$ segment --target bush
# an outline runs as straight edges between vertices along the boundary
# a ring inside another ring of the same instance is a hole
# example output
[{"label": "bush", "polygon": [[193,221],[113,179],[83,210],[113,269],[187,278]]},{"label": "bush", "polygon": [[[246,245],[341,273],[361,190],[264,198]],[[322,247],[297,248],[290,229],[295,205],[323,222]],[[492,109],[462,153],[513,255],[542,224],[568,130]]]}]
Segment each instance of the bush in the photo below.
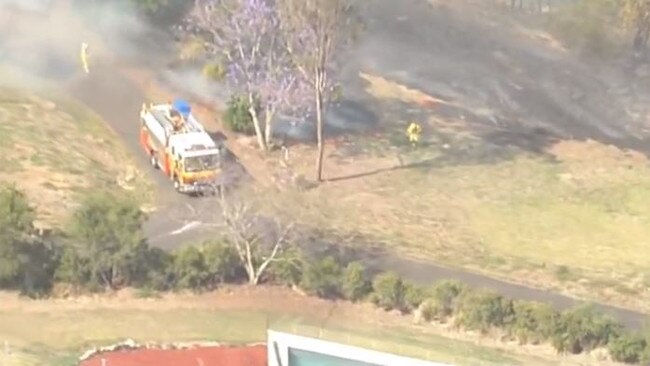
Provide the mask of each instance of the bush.
[{"label": "bush", "polygon": [[424,301],[427,297],[427,291],[422,287],[412,283],[404,282],[404,288],[405,286],[404,295],[404,300],[405,310],[409,311],[413,311],[417,309]]},{"label": "bush", "polygon": [[137,287],[146,290],[148,289],[154,291],[163,291],[171,289],[174,287],[173,266],[174,257],[169,253],[159,248],[150,248],[146,257],[146,262],[143,264],[144,280],[137,284]]},{"label": "bush", "polygon": [[[114,289],[135,284],[142,279],[142,264],[146,262],[149,250],[142,231],[142,225],[146,218],[136,201],[127,195],[110,192],[99,192],[87,197],[73,215],[70,229],[72,249],[79,258],[78,264],[85,264],[86,268],[74,267],[84,272],[89,272],[89,281],[102,287]],[[79,278],[84,276],[75,276]]]},{"label": "bush", "polygon": [[191,289],[198,290],[204,288],[208,281],[208,272],[203,253],[200,250],[193,246],[188,246],[177,251],[174,255],[172,270],[174,281],[177,288]]},{"label": "bush", "polygon": [[521,344],[538,344],[550,339],[554,333],[557,322],[560,315],[552,306],[540,303],[523,301],[516,301],[514,304],[514,310],[515,318],[511,328],[513,334]]},{"label": "bush", "polygon": [[302,281],[305,263],[300,254],[293,251],[285,253],[279,258],[271,264],[268,273],[271,281],[277,284],[292,286],[299,285]]},{"label": "bush", "polygon": [[304,272],[301,285],[306,290],[310,293],[323,298],[332,299],[341,297],[341,289],[342,269],[340,265],[334,257],[329,256],[309,264]]},{"label": "bush", "polygon": [[345,298],[351,301],[358,301],[366,297],[372,290],[371,284],[366,277],[366,271],[364,266],[358,262],[352,262],[347,265],[343,276],[342,291]]},{"label": "bush", "polygon": [[575,354],[594,349],[606,345],[620,334],[622,327],[611,319],[596,311],[592,306],[587,305],[583,305],[563,312],[558,320],[556,329],[552,338],[552,344],[558,352],[567,352]]},{"label": "bush", "polygon": [[202,73],[205,77],[211,80],[218,81],[223,81],[226,75],[226,71],[223,65],[219,63],[208,63],[203,66]]},{"label": "bush", "polygon": [[634,334],[625,334],[614,339],[607,345],[611,356],[614,361],[628,363],[638,363],[642,360],[643,354],[647,346],[646,340],[644,337]]},{"label": "bush", "polygon": [[406,287],[402,279],[394,272],[387,272],[379,274],[375,277],[372,284],[373,290],[372,301],[378,306],[386,310],[396,309],[402,311],[406,311],[405,297]]},{"label": "bush", "polygon": [[252,117],[249,111],[251,105],[247,98],[239,96],[231,96],[231,97],[227,104],[227,109],[224,116],[224,120],[226,127],[235,132],[250,135],[255,135],[255,130]]},{"label": "bush", "polygon": [[500,295],[489,291],[465,291],[459,299],[458,312],[456,320],[456,324],[472,330],[478,330],[484,334],[494,327],[504,327],[508,325],[513,321],[514,315],[513,304],[511,300],[507,299]]},{"label": "bush", "polygon": [[216,285],[222,283],[228,283],[237,282],[247,277],[245,271],[241,264],[239,257],[233,246],[226,242],[222,241],[211,241],[203,244],[201,248],[207,272],[206,276],[210,286]]},{"label": "bush", "polygon": [[466,290],[466,286],[462,282],[451,280],[445,280],[435,284],[431,291],[431,296],[426,300],[422,316],[428,321],[436,319],[440,321],[444,321],[453,314],[457,306],[457,301],[461,294]]}]

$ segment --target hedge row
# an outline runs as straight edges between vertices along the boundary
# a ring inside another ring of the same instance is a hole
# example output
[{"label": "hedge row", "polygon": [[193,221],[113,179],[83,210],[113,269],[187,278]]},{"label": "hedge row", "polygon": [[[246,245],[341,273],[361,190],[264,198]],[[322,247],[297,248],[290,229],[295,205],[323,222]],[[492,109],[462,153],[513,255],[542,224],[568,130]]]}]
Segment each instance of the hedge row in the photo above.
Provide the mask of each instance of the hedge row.
[{"label": "hedge row", "polygon": [[315,295],[328,298],[342,298],[354,301],[367,300],[386,310],[397,310],[405,314],[414,313],[427,322],[450,322],[456,327],[480,332],[484,334],[498,330],[522,344],[534,344],[549,343],[560,353],[578,354],[606,346],[614,361],[634,364],[650,362],[650,348],[648,338],[625,330],[623,326],[598,311],[591,305],[582,305],[560,312],[549,305],[536,302],[512,300],[493,292],[469,287],[458,281],[448,280],[440,281],[429,287],[418,286],[403,279],[393,272],[380,273],[370,280],[366,276],[364,267],[357,261],[344,266],[331,257],[326,258],[306,265],[300,283],[302,288]]},{"label": "hedge row", "polygon": [[[55,282],[63,282],[87,290],[115,289],[130,286],[147,291],[163,291],[179,289],[208,290],[226,283],[244,283],[247,279],[241,259],[231,244],[225,241],[214,241],[169,252],[150,247],[141,235],[142,213],[129,199],[109,195],[92,197],[76,212],[67,236],[52,241],[33,235],[33,222],[35,215],[21,192],[9,187],[0,191],[0,288],[19,289],[31,296],[47,295]],[[546,304],[512,300],[492,292],[470,288],[457,281],[441,281],[427,287],[417,286],[390,272],[370,276],[360,262],[345,263],[333,257],[310,259],[300,253],[285,253],[272,264],[261,282],[296,286],[313,295],[328,299],[346,299],[352,301],[369,301],[384,309],[417,314],[426,321],[451,322],[454,326],[484,333],[499,330],[522,343],[538,344],[548,342],[560,353],[580,353],[606,346],[614,360],[630,363],[650,362],[650,349],[648,338],[624,331],[623,327],[590,306],[583,305],[559,313]]]}]

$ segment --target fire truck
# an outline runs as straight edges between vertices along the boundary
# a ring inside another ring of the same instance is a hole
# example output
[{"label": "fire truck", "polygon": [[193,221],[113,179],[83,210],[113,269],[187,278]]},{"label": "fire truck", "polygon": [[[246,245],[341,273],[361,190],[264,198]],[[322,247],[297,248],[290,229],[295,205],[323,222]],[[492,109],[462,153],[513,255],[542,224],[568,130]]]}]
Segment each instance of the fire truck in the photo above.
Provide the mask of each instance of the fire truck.
[{"label": "fire truck", "polygon": [[155,169],[160,169],[173,183],[174,187],[178,192],[195,195],[216,194],[218,186],[216,183],[221,172],[223,159],[223,148],[217,145],[198,120],[193,116],[190,104],[183,100],[178,99],[168,104],[143,104],[140,114],[141,123],[140,142],[145,151],[149,156],[151,164]]}]

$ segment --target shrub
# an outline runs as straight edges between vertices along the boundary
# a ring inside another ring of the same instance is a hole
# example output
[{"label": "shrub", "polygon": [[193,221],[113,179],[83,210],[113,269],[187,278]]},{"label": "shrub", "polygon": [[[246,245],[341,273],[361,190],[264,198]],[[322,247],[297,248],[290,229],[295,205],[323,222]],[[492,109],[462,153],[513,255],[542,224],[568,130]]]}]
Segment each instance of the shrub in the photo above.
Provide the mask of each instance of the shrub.
[{"label": "shrub", "polygon": [[646,347],[642,353],[641,356],[640,362],[644,365],[650,365],[650,341],[646,336]]},{"label": "shrub", "polygon": [[437,316],[437,311],[435,303],[430,299],[426,299],[420,306],[419,308],[421,313],[420,314],[423,320],[429,322],[433,321]]},{"label": "shrub", "polygon": [[201,248],[205,263],[207,273],[206,274],[210,285],[215,285],[221,283],[229,283],[236,282],[246,277],[245,271],[241,264],[239,257],[233,246],[226,242],[222,241],[211,241],[203,244]]},{"label": "shrub", "polygon": [[643,354],[647,346],[646,340],[644,337],[634,334],[623,334],[623,335],[614,339],[607,345],[611,356],[614,361],[628,363],[639,363],[642,359]]},{"label": "shrub", "polygon": [[206,285],[208,278],[208,273],[207,268],[203,254],[200,250],[193,246],[187,246],[175,253],[173,263],[172,271],[176,285],[176,287],[197,290],[202,288]]},{"label": "shrub", "polygon": [[223,81],[226,75],[226,71],[223,64],[217,63],[208,63],[203,66],[202,73],[205,77],[211,80],[219,81]]},{"label": "shrub", "polygon": [[249,111],[250,107],[250,103],[246,98],[239,96],[231,96],[231,97],[227,104],[227,109],[224,116],[224,120],[226,127],[235,132],[242,133],[248,135],[255,135],[255,130],[252,117]]},{"label": "shrub", "polygon": [[137,285],[144,290],[163,291],[168,290],[174,287],[173,265],[174,261],[174,257],[169,253],[159,248],[150,248],[146,257],[146,261],[142,266],[145,273],[144,278],[145,280]]},{"label": "shrub", "polygon": [[268,272],[272,282],[278,284],[292,286],[300,284],[302,280],[305,264],[300,254],[292,251],[284,254],[271,264]]},{"label": "shrub", "polygon": [[430,321],[436,319],[440,321],[443,321],[452,315],[457,306],[457,301],[461,294],[467,289],[465,285],[459,281],[449,280],[437,282],[431,291],[431,295],[427,300],[425,306],[426,311],[431,319],[426,318],[427,315],[423,314],[425,320]]},{"label": "shrub", "polygon": [[622,327],[611,319],[598,312],[591,305],[583,305],[563,312],[558,320],[556,329],[552,338],[552,344],[558,352],[567,352],[575,354],[592,350],[598,347],[607,345],[610,340],[612,340],[620,334]]},{"label": "shrub", "polygon": [[513,304],[511,300],[507,299],[500,295],[489,291],[465,291],[459,299],[458,310],[458,315],[456,319],[457,324],[471,330],[478,330],[484,333],[488,332],[491,328],[508,326],[512,321],[514,316]]},{"label": "shrub", "polygon": [[406,289],[403,280],[394,272],[386,272],[378,275],[374,278],[372,286],[374,291],[373,293],[372,300],[376,305],[386,310],[396,309],[401,311],[405,311],[405,295]]},{"label": "shrub", "polygon": [[418,308],[424,301],[428,295],[426,290],[422,287],[412,283],[404,282],[404,300],[405,310],[412,311]]},{"label": "shrub", "polygon": [[353,301],[357,301],[362,299],[370,293],[372,289],[371,284],[366,277],[366,271],[364,266],[358,262],[352,262],[347,265],[343,276],[342,291],[346,299]]},{"label": "shrub", "polygon": [[550,305],[535,302],[519,301],[514,302],[514,313],[515,317],[511,329],[513,334],[521,344],[531,343],[532,344],[538,344],[548,340],[552,337],[560,314]]},{"label": "shrub", "polygon": [[341,296],[341,290],[342,268],[335,258],[329,256],[314,262],[308,265],[302,279],[302,287],[310,293],[323,298],[333,299]]},{"label": "shrub", "polygon": [[142,231],[142,226],[145,221],[146,217],[133,197],[109,191],[95,193],[85,198],[72,217],[70,228],[71,248],[87,267],[81,269],[90,273],[90,282],[98,284],[106,288],[114,289],[136,284],[142,280],[142,263],[146,262],[149,252],[149,248]]}]

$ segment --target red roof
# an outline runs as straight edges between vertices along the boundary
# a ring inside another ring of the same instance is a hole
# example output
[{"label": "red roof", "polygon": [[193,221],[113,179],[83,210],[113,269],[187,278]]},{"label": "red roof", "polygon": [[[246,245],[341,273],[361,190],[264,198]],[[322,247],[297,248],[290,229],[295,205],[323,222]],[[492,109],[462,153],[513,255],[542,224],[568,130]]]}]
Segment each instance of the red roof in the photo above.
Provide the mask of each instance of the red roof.
[{"label": "red roof", "polygon": [[[82,362],[78,366],[267,366],[267,351],[265,345],[245,347],[204,347],[200,348],[168,350],[150,349],[129,350],[100,354]],[[103,358],[106,363],[101,363]]]}]

